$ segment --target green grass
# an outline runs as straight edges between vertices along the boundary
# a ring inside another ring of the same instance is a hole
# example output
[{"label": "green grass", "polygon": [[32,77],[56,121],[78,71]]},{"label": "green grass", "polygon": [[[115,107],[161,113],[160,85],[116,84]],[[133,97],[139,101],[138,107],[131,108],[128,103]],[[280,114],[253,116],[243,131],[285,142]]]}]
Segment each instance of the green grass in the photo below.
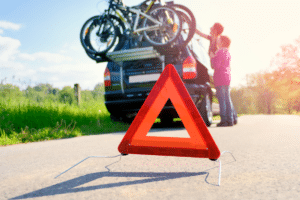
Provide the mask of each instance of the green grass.
[{"label": "green grass", "polygon": [[220,115],[215,115],[217,116],[213,116],[213,121],[221,120],[221,119]]},{"label": "green grass", "polygon": [[[20,100],[4,99],[0,100],[0,146],[48,140],[74,137],[86,135],[102,134],[116,132],[125,131],[129,128],[129,124],[120,123],[111,121],[109,114],[102,100],[97,101],[93,100],[81,103],[80,108],[75,104],[71,105],[50,101],[39,103],[23,98],[18,99]],[[220,120],[220,116],[214,116],[213,120]],[[156,119],[155,123],[159,123],[161,119]],[[180,117],[173,120],[176,121],[180,121]]]},{"label": "green grass", "polygon": [[4,100],[0,101],[0,145],[7,145],[39,141],[73,137],[85,135],[110,133],[113,132],[124,131],[128,129],[129,125],[121,123],[115,123],[110,120],[109,114],[104,105],[103,101],[96,101],[84,102],[80,105],[81,106],[50,102],[50,101],[41,103],[31,102],[26,99],[16,101],[10,100]]}]

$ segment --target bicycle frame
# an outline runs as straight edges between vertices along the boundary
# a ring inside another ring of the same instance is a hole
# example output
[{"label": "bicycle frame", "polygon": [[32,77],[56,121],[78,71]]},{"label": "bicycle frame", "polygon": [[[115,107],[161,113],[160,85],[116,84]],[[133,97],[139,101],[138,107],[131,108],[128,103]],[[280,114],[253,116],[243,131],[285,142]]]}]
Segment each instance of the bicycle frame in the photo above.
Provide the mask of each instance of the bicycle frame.
[{"label": "bicycle frame", "polygon": [[[136,14],[137,17],[136,18],[134,22],[134,26],[133,26],[132,30],[134,34],[137,33],[141,32],[142,31],[150,30],[150,31],[154,30],[158,30],[162,25],[162,23],[153,18],[147,14],[144,13],[140,10],[132,8],[129,8],[129,11]],[[141,15],[145,17],[155,23],[156,25],[144,28],[141,28],[137,29],[138,24],[139,20],[139,16]]]},{"label": "bicycle frame", "polygon": [[[152,7],[156,0],[149,0],[151,1],[145,12],[143,12],[139,9],[137,9],[130,7],[125,7],[120,4],[117,4],[115,8],[112,4],[109,7],[108,12],[112,9],[118,16],[126,25],[127,26],[131,28],[133,34],[137,34],[143,31],[145,31],[150,30],[148,31],[158,30],[162,25],[162,23],[153,18],[147,14],[146,14]],[[128,19],[127,21],[118,10],[119,10],[123,12],[128,12],[136,14],[137,17],[135,18],[133,27],[128,23]],[[145,17],[155,23],[155,24],[156,25],[145,28],[137,28],[138,26],[138,21],[139,23],[140,19],[143,19]],[[165,4],[164,0],[159,0],[159,1],[161,5],[165,5]],[[170,18],[168,14],[169,13],[166,13],[168,18]],[[141,18],[140,16],[141,14]]]}]

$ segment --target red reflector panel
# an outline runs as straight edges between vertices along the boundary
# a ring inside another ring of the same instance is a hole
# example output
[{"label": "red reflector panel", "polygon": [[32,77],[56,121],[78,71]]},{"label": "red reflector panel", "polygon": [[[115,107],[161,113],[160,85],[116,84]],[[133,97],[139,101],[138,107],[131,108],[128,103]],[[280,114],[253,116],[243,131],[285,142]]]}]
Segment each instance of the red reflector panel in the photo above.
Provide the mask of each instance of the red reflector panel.
[{"label": "red reflector panel", "polygon": [[104,83],[105,87],[111,86],[111,81],[110,72],[108,68],[106,68],[104,74]]},{"label": "red reflector panel", "polygon": [[197,75],[196,60],[191,56],[189,56],[183,63],[183,79],[193,79],[197,77]]}]

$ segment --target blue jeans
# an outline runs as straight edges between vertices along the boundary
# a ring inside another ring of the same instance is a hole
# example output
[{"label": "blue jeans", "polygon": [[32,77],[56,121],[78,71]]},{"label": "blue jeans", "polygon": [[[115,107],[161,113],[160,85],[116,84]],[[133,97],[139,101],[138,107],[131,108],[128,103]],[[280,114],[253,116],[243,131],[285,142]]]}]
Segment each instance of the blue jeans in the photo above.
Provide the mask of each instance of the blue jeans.
[{"label": "blue jeans", "polygon": [[233,121],[236,122],[237,122],[237,114],[235,109],[232,103],[232,100],[231,102],[232,111],[233,117]]},{"label": "blue jeans", "polygon": [[235,111],[231,100],[229,86],[224,85],[222,86],[216,86],[216,95],[218,99],[220,108],[220,114],[222,123],[223,122],[228,122],[233,123],[236,118],[236,113]]}]

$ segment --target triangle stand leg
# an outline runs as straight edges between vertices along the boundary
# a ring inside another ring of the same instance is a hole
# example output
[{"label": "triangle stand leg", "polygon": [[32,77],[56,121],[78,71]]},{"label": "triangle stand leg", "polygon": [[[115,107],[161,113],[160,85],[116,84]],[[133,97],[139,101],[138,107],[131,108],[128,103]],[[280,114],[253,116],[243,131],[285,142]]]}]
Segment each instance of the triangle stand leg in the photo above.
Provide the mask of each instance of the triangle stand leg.
[{"label": "triangle stand leg", "polygon": [[[220,158],[215,161],[216,162],[220,163],[219,164],[219,175],[218,186],[222,185],[221,184],[221,162]],[[222,152],[220,157],[225,153],[230,153],[232,156],[235,162],[236,160],[232,153],[228,151],[224,151]]]},{"label": "triangle stand leg", "polygon": [[[125,154],[118,154],[120,155],[112,156],[89,156],[86,158],[82,160],[66,170],[55,177],[56,178],[60,176],[73,168],[86,160],[90,158],[111,158],[120,157],[120,160],[116,162],[119,162],[120,161],[122,156],[125,156]],[[108,166],[104,167],[109,170],[107,167]]]}]

